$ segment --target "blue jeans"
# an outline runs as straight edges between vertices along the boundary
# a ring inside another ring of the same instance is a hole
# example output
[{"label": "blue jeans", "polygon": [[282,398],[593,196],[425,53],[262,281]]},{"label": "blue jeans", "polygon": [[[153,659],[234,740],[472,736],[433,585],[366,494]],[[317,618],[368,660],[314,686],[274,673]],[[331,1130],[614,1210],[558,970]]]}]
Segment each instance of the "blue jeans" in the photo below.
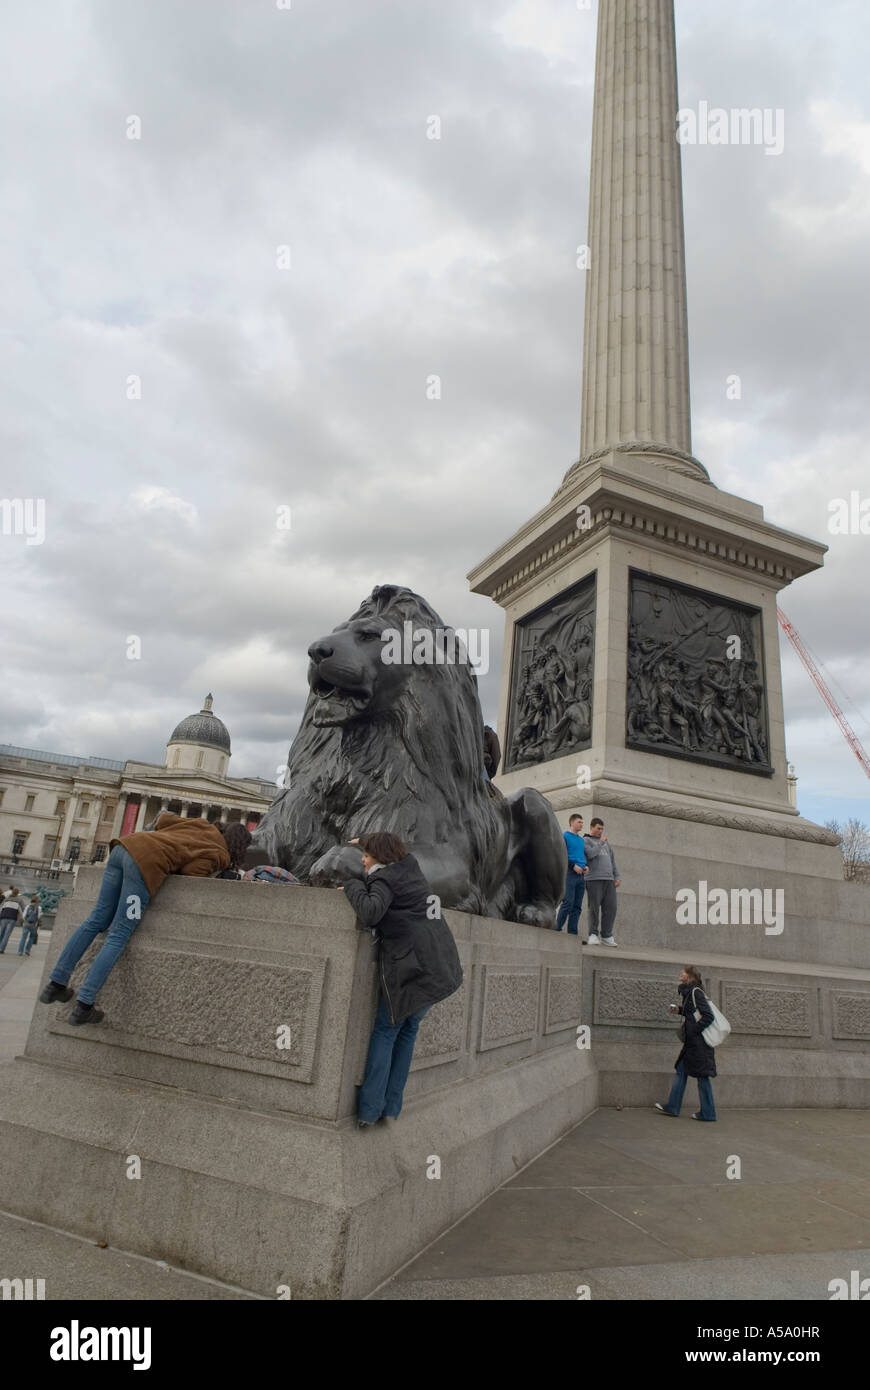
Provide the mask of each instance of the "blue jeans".
[{"label": "blue jeans", "polygon": [[17,921],[13,917],[9,917],[4,919],[0,919],[0,952],[4,952],[8,941],[13,931]]},{"label": "blue jeans", "polygon": [[117,845],[109,855],[97,901],[90,915],[72,934],[50,975],[51,981],[66,986],[75,966],[99,933],[107,932],[106,940],[95,958],[78,994],[79,1002],[92,1004],[124,949],[150,901],[150,895],[136,863],[123,846]]},{"label": "blue jeans", "polygon": [[23,924],[22,931],[22,935],[17,954],[25,954],[29,955],[34,941],[34,933],[31,927],[27,924]]},{"label": "blue jeans", "polygon": [[[675,1079],[669,1096],[664,1108],[670,1113],[679,1115],[688,1079],[684,1063],[680,1061],[677,1065]],[[716,1114],[710,1077],[697,1077],[700,1103],[700,1113],[703,1120],[716,1121]]]},{"label": "blue jeans", "polygon": [[404,1089],[407,1081],[419,1024],[431,1006],[426,1007],[411,1015],[399,1025],[392,1024],[385,999],[381,996],[370,1041],[364,1080],[358,1096],[358,1116],[362,1120],[375,1124],[383,1115],[397,1117],[401,1111]]},{"label": "blue jeans", "polygon": [[578,934],[578,924],[584,898],[585,888],[585,875],[575,873],[573,867],[569,867],[566,880],[565,894],[556,919],[556,929],[561,931],[567,918],[567,931],[571,934]]}]

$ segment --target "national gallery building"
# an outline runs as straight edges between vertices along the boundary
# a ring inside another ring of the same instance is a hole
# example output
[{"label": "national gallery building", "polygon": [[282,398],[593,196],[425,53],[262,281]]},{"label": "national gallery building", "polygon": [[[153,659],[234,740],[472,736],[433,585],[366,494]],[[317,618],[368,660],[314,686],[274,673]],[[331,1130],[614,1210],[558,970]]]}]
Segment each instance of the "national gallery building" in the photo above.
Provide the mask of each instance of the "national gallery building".
[{"label": "national gallery building", "polygon": [[226,774],[231,753],[230,732],[212,710],[213,697],[209,693],[201,710],[182,720],[170,736],[163,765],[96,757],[84,758],[0,744],[0,857],[30,864],[100,862],[106,858],[110,840],[140,829],[162,811],[219,821],[241,821],[253,830],[277,793],[277,784],[257,778],[231,778]]}]

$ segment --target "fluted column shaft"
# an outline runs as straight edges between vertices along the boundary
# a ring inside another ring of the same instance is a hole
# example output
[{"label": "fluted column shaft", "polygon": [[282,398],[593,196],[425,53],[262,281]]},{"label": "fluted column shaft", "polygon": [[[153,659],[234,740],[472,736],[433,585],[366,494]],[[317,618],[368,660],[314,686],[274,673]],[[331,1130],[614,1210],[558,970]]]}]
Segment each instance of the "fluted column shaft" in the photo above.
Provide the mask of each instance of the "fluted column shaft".
[{"label": "fluted column shaft", "polygon": [[680,147],[675,135],[678,104],[673,0],[599,0],[593,123],[588,244],[591,255],[585,305],[582,400],[581,458],[621,444],[642,443],[691,456],[687,318]]}]

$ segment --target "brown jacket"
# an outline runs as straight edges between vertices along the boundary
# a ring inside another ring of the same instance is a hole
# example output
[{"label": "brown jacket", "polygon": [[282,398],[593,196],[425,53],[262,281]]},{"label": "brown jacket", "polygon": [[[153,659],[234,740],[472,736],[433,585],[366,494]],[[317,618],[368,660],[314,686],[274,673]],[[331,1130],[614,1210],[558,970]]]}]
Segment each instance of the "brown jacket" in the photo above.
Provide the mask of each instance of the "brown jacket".
[{"label": "brown jacket", "polygon": [[189,876],[205,877],[230,866],[230,857],[221,830],[203,819],[186,818],[166,812],[158,817],[153,831],[140,831],[111,841],[111,846],[122,845],[136,862],[152,898],[169,874],[178,873]]}]

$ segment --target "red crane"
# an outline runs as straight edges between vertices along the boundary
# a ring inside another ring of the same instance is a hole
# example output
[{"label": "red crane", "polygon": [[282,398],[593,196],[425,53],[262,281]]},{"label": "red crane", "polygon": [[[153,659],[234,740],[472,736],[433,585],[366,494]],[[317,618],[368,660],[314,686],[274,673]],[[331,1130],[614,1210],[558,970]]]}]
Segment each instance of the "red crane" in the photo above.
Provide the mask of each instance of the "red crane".
[{"label": "red crane", "polygon": [[836,720],[843,734],[859,761],[866,775],[870,778],[870,759],[853,729],[848,722],[797,631],[781,609],[777,606],[777,615],[779,623],[791,642],[806,669],[809,673],[827,706]]}]

